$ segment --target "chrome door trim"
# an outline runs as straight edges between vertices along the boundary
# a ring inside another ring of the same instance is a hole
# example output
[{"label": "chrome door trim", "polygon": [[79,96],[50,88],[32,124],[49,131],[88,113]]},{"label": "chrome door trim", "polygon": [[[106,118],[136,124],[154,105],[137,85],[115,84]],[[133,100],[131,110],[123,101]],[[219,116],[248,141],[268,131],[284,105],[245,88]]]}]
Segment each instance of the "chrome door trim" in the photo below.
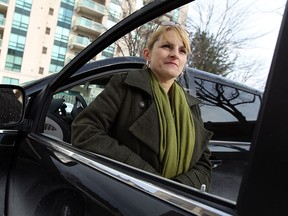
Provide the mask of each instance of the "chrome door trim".
[{"label": "chrome door trim", "polygon": [[[227,216],[232,214],[227,213],[215,208],[196,201],[175,193],[166,189],[160,187],[149,182],[135,178],[119,171],[102,164],[94,161],[86,157],[76,153],[70,150],[66,147],[60,144],[48,137],[45,137],[45,135],[30,134],[31,137],[39,141],[41,140],[49,143],[49,147],[55,150],[55,156],[64,163],[67,163],[75,160],[92,168],[109,176],[130,186],[134,188],[166,202],[170,204],[188,212],[195,215],[204,216],[210,215],[211,216]],[[229,200],[226,201],[229,202]]]},{"label": "chrome door trim", "polygon": [[5,147],[10,146],[14,146],[15,142],[14,141],[10,143],[9,140],[5,139],[5,142],[4,144],[3,142],[4,140],[2,140],[2,137],[9,136],[16,136],[18,134],[18,130],[6,129],[0,129],[0,146]]}]

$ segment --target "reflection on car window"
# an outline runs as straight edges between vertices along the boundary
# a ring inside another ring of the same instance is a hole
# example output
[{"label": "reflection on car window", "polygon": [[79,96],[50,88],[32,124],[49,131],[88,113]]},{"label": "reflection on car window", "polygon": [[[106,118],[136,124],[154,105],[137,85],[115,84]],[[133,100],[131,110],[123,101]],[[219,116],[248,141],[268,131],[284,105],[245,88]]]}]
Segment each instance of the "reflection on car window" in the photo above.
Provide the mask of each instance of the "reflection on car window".
[{"label": "reflection on car window", "polygon": [[209,121],[214,122],[222,122],[237,121],[241,122],[252,121],[256,121],[258,114],[260,106],[260,96],[227,86],[212,82],[201,79],[196,79],[196,83],[197,95],[202,101],[201,108],[203,116],[203,121],[205,122]]},{"label": "reflection on car window", "polygon": [[215,82],[208,81],[203,79],[195,78],[197,96],[202,102],[200,106],[205,127],[206,128],[214,133],[212,139],[216,140],[239,141],[249,142],[251,141],[261,102],[261,96],[241,90],[235,87],[232,87]]}]

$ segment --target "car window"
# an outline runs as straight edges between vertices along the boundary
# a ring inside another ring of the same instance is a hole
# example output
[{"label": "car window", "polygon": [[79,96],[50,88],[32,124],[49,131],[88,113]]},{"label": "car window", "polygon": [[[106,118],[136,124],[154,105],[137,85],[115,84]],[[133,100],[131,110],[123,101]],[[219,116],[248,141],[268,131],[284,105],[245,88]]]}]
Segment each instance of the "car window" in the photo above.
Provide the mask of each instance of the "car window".
[{"label": "car window", "polygon": [[258,91],[252,91],[250,87],[234,82],[223,78],[211,75],[203,71],[197,70],[197,74],[193,68],[187,68],[187,72],[179,78],[179,82],[187,92],[201,100],[200,106],[202,118],[206,129],[211,130],[214,134],[212,138],[214,140],[250,142],[251,140],[261,103],[262,92]]},{"label": "car window", "polygon": [[200,107],[201,109],[203,121],[207,129],[213,131],[214,133],[213,139],[219,140],[242,141],[251,141],[261,102],[261,95],[242,90],[238,88],[219,83],[215,80],[214,82],[199,78],[195,78],[197,96],[201,101]]},{"label": "car window", "polygon": [[201,106],[200,104],[204,122],[235,122],[235,121],[239,122],[256,121],[257,119],[261,101],[259,95],[254,94],[237,89],[237,88],[218,83],[196,78],[196,84],[197,94],[198,98],[202,101]]}]

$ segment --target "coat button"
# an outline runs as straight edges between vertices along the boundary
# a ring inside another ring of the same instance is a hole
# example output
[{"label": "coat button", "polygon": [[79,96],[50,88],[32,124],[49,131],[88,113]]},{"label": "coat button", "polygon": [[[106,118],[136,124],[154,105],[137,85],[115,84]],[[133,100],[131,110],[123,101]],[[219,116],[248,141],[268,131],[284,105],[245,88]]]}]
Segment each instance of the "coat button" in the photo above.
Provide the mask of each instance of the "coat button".
[{"label": "coat button", "polygon": [[145,108],[145,103],[142,101],[140,101],[138,105],[140,109],[141,107],[141,109]]}]

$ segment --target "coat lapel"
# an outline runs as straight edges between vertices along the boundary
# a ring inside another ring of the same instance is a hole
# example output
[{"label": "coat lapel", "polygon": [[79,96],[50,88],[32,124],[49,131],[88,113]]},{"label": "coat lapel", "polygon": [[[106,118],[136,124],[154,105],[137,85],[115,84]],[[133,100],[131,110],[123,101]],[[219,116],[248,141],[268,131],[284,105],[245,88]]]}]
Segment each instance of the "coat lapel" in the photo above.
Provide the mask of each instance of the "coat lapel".
[{"label": "coat lapel", "polygon": [[[155,103],[151,103],[148,107],[146,111],[131,125],[129,129],[131,133],[135,136],[145,144],[157,154],[159,154],[159,125],[158,120],[157,109]],[[125,81],[126,84],[139,88],[146,92],[150,97],[152,101],[152,93],[151,89],[149,69],[143,69],[133,72],[134,73],[129,73]]]},{"label": "coat lapel", "polygon": [[134,136],[135,136],[144,143],[157,154],[159,154],[159,126],[157,112],[156,107],[154,103],[153,102],[146,111],[131,125],[129,129]]}]

